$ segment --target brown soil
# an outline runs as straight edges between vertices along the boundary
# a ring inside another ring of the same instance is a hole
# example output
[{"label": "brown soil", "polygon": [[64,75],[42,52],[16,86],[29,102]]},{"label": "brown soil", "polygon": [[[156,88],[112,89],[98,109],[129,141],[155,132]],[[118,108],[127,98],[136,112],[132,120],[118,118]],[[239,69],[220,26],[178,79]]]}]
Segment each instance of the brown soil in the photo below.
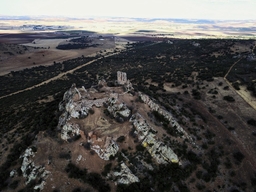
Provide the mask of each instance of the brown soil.
[{"label": "brown soil", "polygon": [[[62,62],[66,60],[71,59],[78,57],[84,56],[95,55],[101,51],[104,50],[108,51],[115,48],[115,44],[113,40],[107,40],[101,41],[99,46],[76,50],[61,50],[55,49],[59,42],[63,41],[63,39],[54,39],[50,40],[49,39],[45,40],[36,40],[36,44],[30,43],[22,45],[29,46],[36,49],[30,49],[30,51],[23,54],[17,54],[13,56],[5,56],[4,60],[0,59],[0,75],[6,74],[12,71],[15,71],[42,65],[44,66],[51,65],[55,62]],[[98,43],[98,39],[97,41],[94,43]],[[40,47],[38,49],[35,47]]]}]

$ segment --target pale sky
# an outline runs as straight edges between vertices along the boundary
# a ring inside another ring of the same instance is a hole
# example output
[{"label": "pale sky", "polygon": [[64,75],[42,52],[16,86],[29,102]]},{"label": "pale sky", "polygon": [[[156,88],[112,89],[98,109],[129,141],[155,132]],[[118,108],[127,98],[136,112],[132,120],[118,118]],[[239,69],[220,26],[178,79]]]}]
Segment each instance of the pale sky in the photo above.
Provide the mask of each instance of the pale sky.
[{"label": "pale sky", "polygon": [[197,19],[230,20],[245,20],[249,19],[256,20],[256,0],[89,0],[91,1],[85,0],[0,0],[0,15],[19,16],[33,16],[37,15],[54,16],[71,16],[76,17],[99,16],[135,17],[148,18],[174,18]]}]

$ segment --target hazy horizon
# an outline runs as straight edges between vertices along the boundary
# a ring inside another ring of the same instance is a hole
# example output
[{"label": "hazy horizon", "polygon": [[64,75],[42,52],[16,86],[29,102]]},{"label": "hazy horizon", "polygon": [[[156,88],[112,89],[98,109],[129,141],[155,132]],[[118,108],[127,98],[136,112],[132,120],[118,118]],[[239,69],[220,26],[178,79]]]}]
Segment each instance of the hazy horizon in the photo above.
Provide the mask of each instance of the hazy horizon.
[{"label": "hazy horizon", "polygon": [[114,0],[103,1],[99,0],[93,1],[72,0],[74,1],[60,0],[55,0],[54,2],[50,0],[39,1],[27,0],[3,0],[0,9],[0,16],[28,16],[32,17],[39,16],[62,17],[74,17],[78,18],[83,17],[116,17],[139,18],[183,19],[192,19],[199,20],[203,19],[208,20],[256,20],[256,13],[254,9],[256,8],[256,1],[250,0],[180,0],[179,2],[171,0],[140,0],[120,1]]}]

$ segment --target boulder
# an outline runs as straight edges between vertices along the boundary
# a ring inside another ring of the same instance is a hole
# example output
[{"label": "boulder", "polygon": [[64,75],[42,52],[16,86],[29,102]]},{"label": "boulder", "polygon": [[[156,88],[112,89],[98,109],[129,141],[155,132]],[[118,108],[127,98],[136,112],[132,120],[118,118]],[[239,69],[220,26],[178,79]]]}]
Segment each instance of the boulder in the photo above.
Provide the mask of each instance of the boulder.
[{"label": "boulder", "polygon": [[121,171],[119,172],[113,172],[113,176],[117,178],[117,184],[124,184],[128,185],[132,183],[139,182],[139,178],[132,173],[130,169],[125,165],[127,164],[121,163]]}]

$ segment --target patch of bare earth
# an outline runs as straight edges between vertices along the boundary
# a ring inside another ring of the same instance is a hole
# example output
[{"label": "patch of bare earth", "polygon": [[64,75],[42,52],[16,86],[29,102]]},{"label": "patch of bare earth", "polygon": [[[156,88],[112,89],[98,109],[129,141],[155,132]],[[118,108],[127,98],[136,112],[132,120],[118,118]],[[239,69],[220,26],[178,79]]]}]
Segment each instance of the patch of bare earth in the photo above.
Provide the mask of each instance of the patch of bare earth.
[{"label": "patch of bare earth", "polygon": [[[100,51],[104,51],[108,52],[111,50],[115,49],[115,44],[114,40],[105,39],[99,42],[99,40],[95,40],[95,43],[99,45],[96,47],[90,47],[85,49],[63,50],[56,49],[56,46],[64,39],[50,39],[42,40],[35,40],[35,45],[34,43],[22,44],[31,47],[29,51],[23,54],[7,55],[5,59],[0,61],[0,75],[6,74],[12,71],[16,71],[37,66],[46,66],[54,64],[54,62],[62,62],[66,60],[75,58],[83,56],[94,56],[100,52]],[[119,45],[118,48],[124,47],[124,45]]]}]

